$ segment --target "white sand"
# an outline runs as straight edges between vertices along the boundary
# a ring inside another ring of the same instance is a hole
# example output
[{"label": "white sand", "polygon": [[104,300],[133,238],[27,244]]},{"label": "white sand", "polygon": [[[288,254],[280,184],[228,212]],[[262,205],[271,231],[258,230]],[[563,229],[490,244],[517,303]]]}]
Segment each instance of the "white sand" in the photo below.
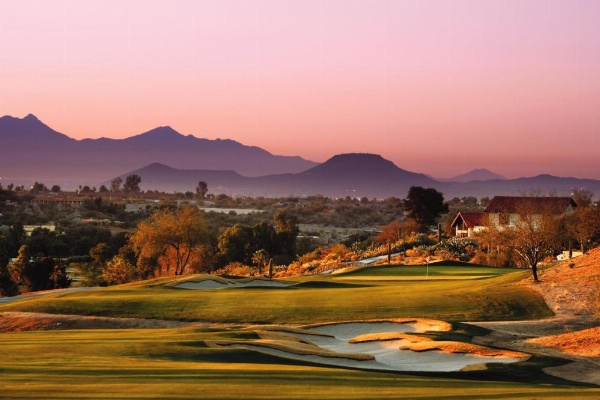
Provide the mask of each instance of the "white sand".
[{"label": "white sand", "polygon": [[292,283],[264,279],[236,280],[230,279],[223,283],[210,279],[206,279],[199,282],[183,282],[175,286],[177,288],[201,290],[207,290],[231,287],[237,288],[246,287],[286,287],[294,284]]},{"label": "white sand", "polygon": [[408,350],[399,350],[400,346],[410,343],[406,340],[375,341],[350,344],[349,340],[357,336],[371,333],[394,332],[415,332],[414,328],[407,324],[388,322],[360,322],[325,325],[309,329],[331,337],[306,334],[295,334],[300,338],[322,348],[340,353],[362,353],[374,356],[376,360],[366,361],[358,361],[341,357],[328,357],[312,355],[301,355],[250,344],[245,344],[238,346],[245,348],[285,358],[333,366],[340,366],[360,369],[398,371],[423,371],[446,372],[459,371],[465,367],[489,362],[500,363],[510,363],[520,361],[518,358],[473,356],[469,354],[448,354],[436,350],[421,352],[416,352]]}]

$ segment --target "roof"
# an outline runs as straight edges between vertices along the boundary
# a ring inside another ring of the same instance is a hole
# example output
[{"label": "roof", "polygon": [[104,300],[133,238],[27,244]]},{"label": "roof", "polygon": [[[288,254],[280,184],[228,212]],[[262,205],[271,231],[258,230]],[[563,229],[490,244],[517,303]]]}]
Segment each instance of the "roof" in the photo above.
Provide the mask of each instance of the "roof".
[{"label": "roof", "polygon": [[450,226],[454,226],[458,224],[461,219],[467,227],[483,226],[485,221],[484,218],[487,214],[479,212],[459,212]]},{"label": "roof", "polygon": [[568,210],[570,205],[573,209],[577,205],[571,197],[521,197],[499,196],[495,196],[484,210],[487,213],[518,213],[553,214],[557,215],[564,214]]}]

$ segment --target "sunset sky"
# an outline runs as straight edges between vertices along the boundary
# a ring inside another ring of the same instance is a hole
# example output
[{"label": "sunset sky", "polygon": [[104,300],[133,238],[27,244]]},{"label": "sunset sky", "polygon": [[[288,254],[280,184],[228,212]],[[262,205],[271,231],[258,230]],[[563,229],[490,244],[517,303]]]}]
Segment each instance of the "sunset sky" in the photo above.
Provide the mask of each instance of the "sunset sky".
[{"label": "sunset sky", "polygon": [[282,155],[295,155],[321,162],[338,153],[367,152],[380,154],[404,169],[445,177],[484,167],[509,177],[530,176],[542,173],[600,179],[600,0],[389,0],[270,0],[188,0],[0,0],[0,115],[23,117],[31,112],[54,129],[75,138],[126,137],[165,125],[195,137],[232,139]]}]

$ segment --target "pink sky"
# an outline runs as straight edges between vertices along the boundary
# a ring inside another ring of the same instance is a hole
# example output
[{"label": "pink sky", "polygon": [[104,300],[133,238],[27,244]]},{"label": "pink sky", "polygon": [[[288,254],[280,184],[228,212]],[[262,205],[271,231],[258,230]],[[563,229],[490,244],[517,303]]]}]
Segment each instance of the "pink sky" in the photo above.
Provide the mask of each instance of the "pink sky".
[{"label": "pink sky", "polygon": [[509,177],[530,176],[542,173],[600,179],[600,1],[592,0],[413,0],[299,0],[295,1],[161,0],[0,0],[0,114],[22,117],[31,112],[53,128],[74,138],[127,137],[167,124],[180,132],[206,138],[227,138],[283,155],[297,155],[320,162],[342,152],[378,153],[405,169],[445,178],[482,166]]}]

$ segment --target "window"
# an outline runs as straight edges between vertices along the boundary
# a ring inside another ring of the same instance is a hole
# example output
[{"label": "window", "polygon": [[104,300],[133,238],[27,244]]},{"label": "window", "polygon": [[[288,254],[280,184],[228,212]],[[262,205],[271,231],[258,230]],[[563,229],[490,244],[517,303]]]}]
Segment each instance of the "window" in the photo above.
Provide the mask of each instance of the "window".
[{"label": "window", "polygon": [[500,215],[499,213],[499,225],[504,226],[509,225],[510,223],[510,214],[505,213],[501,213]]}]

